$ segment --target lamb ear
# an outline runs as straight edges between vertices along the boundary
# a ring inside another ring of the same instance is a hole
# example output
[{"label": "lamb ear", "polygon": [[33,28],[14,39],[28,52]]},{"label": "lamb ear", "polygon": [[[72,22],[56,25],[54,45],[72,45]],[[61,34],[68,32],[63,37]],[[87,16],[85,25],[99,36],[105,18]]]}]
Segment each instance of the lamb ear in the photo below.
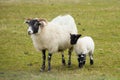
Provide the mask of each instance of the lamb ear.
[{"label": "lamb ear", "polygon": [[81,34],[76,35],[78,36],[78,38],[82,36]]},{"label": "lamb ear", "polygon": [[38,19],[39,22],[42,27],[46,26],[47,24],[47,20],[45,19]]}]

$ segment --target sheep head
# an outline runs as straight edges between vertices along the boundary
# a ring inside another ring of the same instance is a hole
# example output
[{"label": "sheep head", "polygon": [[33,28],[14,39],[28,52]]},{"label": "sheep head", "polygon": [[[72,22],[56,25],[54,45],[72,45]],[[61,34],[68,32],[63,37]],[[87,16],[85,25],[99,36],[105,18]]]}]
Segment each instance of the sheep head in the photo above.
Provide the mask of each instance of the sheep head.
[{"label": "sheep head", "polygon": [[83,35],[79,34],[71,34],[70,32],[70,43],[73,45],[77,43],[77,41],[79,38],[80,37]]},{"label": "sheep head", "polygon": [[37,33],[41,32],[42,28],[46,26],[47,25],[47,21],[44,19],[34,18],[36,19],[26,19],[25,23],[27,23],[29,27],[28,28],[28,33],[29,35],[33,34],[37,34]]}]

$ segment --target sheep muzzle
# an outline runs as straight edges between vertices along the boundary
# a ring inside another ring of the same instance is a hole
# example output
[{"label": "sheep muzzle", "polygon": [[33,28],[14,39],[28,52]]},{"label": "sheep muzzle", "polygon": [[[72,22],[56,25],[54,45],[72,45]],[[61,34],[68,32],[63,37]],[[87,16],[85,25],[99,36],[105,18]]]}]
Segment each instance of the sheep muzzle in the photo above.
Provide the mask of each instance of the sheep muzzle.
[{"label": "sheep muzzle", "polygon": [[31,35],[32,34],[29,30],[28,33],[28,35]]}]

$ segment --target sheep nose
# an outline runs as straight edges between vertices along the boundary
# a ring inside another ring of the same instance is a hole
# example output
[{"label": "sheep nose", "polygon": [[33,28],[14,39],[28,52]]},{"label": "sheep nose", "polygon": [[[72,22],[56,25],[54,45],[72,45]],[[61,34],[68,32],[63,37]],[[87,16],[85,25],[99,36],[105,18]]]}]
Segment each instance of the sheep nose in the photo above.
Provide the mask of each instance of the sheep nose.
[{"label": "sheep nose", "polygon": [[28,31],[28,35],[31,35],[31,31]]}]

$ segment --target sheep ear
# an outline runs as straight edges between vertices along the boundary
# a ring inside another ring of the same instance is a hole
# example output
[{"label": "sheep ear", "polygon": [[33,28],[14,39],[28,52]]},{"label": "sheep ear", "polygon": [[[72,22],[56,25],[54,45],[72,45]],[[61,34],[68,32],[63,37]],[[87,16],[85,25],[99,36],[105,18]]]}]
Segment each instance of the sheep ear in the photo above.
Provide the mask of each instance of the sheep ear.
[{"label": "sheep ear", "polygon": [[76,35],[78,36],[78,38],[82,36],[81,34]]},{"label": "sheep ear", "polygon": [[29,18],[25,20],[24,23],[29,23],[31,19]]},{"label": "sheep ear", "polygon": [[45,19],[38,19],[40,26],[44,27],[45,26],[47,25],[47,20]]}]

